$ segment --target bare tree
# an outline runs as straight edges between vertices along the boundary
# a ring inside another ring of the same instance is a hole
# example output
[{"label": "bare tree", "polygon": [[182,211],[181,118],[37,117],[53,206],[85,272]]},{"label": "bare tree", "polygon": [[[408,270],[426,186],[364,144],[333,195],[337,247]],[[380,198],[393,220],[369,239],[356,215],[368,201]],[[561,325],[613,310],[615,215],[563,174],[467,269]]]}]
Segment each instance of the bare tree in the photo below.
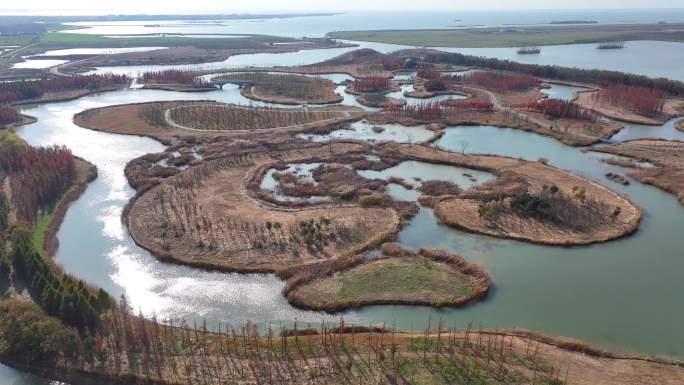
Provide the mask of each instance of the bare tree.
[{"label": "bare tree", "polygon": [[460,147],[462,155],[466,155],[466,152],[469,146],[469,141],[465,140],[461,140],[460,143]]}]

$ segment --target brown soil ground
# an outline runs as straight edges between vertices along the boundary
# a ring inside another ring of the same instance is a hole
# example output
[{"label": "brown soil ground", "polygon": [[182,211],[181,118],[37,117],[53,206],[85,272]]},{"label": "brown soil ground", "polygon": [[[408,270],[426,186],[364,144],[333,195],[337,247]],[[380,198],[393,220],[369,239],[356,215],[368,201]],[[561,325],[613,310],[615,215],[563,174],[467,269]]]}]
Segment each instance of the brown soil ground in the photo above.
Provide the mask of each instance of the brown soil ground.
[{"label": "brown soil ground", "polygon": [[546,94],[542,93],[539,88],[534,88],[526,91],[516,92],[510,91],[512,92],[499,93],[495,92],[496,97],[500,104],[504,107],[514,108],[527,107],[529,103],[546,97]]},{"label": "brown soil ground", "polygon": [[613,223],[596,228],[589,232],[578,232],[540,222],[535,220],[521,218],[505,222],[497,227],[492,227],[490,222],[479,217],[477,201],[455,197],[445,197],[436,203],[435,214],[442,223],[465,230],[505,238],[509,238],[550,245],[580,245],[606,241],[628,235],[637,230],[642,216],[642,210],[626,198],[599,184],[542,163],[488,155],[464,155],[457,153],[437,150],[421,145],[407,145],[388,144],[383,146],[385,151],[398,152],[414,159],[480,169],[497,174],[504,172],[513,172],[524,177],[530,184],[530,191],[540,191],[543,185],[559,187],[561,191],[570,193],[574,187],[584,188],[587,196],[612,207],[620,207],[620,213]]},{"label": "brown soil ground", "polygon": [[655,139],[638,139],[604,147],[598,147],[591,150],[600,152],[624,156],[654,164],[654,168],[635,168],[628,174],[643,183],[653,185],[676,196],[680,203],[684,204],[684,157],[684,142]]},{"label": "brown soil ground", "polygon": [[594,92],[583,92],[578,94],[577,104],[585,108],[593,110],[608,117],[621,121],[647,125],[661,125],[670,119],[675,116],[682,115],[682,108],[684,101],[680,99],[669,99],[666,101],[662,116],[656,117],[647,117],[625,109],[605,104],[599,104],[593,100]]},{"label": "brown soil ground", "polygon": [[443,251],[423,249],[416,253],[394,244],[385,244],[382,252],[395,252],[372,260],[366,260],[355,266],[324,276],[315,276],[314,280],[300,285],[289,292],[288,299],[293,305],[305,308],[332,312],[361,306],[385,304],[397,304],[435,306],[461,306],[482,298],[487,294],[490,281],[489,276],[478,267],[465,261],[462,257]]},{"label": "brown soil ground", "polygon": [[[138,135],[151,137],[168,144],[178,139],[202,136],[212,137],[221,136],[236,136],[243,135],[246,133],[239,130],[212,131],[187,130],[159,124],[164,121],[163,116],[154,121],[148,121],[143,118],[144,111],[153,107],[162,112],[170,108],[186,105],[196,104],[198,102],[183,102],[160,102],[129,104],[92,109],[76,114],[73,119],[74,123],[82,127],[95,130],[130,135]],[[359,109],[350,107],[327,107],[326,111],[332,109],[351,114],[350,120],[357,119],[364,114]],[[299,127],[292,130],[275,128],[260,130],[261,133],[281,133],[285,131],[297,132],[317,128],[315,123],[308,127]],[[208,105],[215,102],[207,102]]]},{"label": "brown soil ground", "polygon": [[[322,146],[299,151],[289,151],[276,154],[255,154],[206,162],[166,180],[141,196],[131,205],[128,218],[130,232],[137,243],[161,258],[186,264],[230,271],[259,272],[275,272],[294,266],[359,253],[392,237],[399,229],[401,221],[395,210],[383,208],[363,208],[354,204],[336,204],[299,208],[279,207],[253,198],[244,187],[260,168],[279,161],[292,163],[329,156],[331,146]],[[322,217],[330,218],[333,229],[346,228],[351,235],[348,240],[332,242],[316,250],[288,241],[289,234],[303,221],[316,220]],[[364,146],[348,143],[339,143],[332,146],[333,153],[360,151]],[[266,222],[279,223],[283,231],[274,233],[265,229]],[[202,228],[195,229],[188,226],[186,231],[178,231],[177,227],[187,223],[203,223]],[[200,182],[193,182],[198,174],[202,176]],[[256,234],[265,233],[259,240]]]},{"label": "brown soil ground", "polygon": [[683,120],[679,120],[676,124],[675,127],[677,130],[684,131],[684,119],[681,119]]}]

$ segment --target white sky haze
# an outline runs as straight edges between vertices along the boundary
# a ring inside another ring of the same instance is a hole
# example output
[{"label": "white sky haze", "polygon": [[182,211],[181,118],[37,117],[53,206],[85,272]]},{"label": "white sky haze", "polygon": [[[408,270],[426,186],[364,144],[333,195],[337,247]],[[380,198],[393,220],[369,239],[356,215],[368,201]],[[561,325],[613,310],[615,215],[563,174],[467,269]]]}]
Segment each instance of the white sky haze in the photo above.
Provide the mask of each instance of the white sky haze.
[{"label": "white sky haze", "polygon": [[79,10],[89,14],[100,13],[132,14],[143,13],[171,14],[176,13],[235,13],[258,12],[302,12],[335,11],[390,10],[400,11],[419,10],[426,11],[449,10],[511,10],[534,9],[596,9],[657,8],[684,8],[684,0],[563,0],[559,1],[547,0],[420,0],[416,2],[388,0],[257,0],[245,1],[223,0],[148,0],[144,1],[136,0],[97,1],[87,0],[63,0],[58,3],[54,0],[35,0],[9,1],[4,0],[0,6],[0,13],[72,13]]}]

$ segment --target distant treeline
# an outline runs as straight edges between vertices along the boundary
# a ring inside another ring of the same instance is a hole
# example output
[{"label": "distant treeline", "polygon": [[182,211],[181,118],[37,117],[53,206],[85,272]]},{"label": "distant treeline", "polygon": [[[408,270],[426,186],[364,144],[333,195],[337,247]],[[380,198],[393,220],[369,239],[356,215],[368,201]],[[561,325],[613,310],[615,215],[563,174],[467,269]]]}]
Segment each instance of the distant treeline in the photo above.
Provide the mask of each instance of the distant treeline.
[{"label": "distant treeline", "polygon": [[473,56],[456,53],[435,52],[426,54],[425,61],[432,63],[446,63],[458,66],[473,66],[505,71],[519,72],[543,78],[559,80],[592,83],[601,85],[614,84],[619,84],[642,87],[660,90],[672,96],[684,96],[684,83],[678,81],[662,78],[655,79],[642,75],[624,73],[616,71],[600,70],[593,70],[547,65],[524,64],[506,60]]},{"label": "distant treeline", "polygon": [[17,34],[38,34],[45,33],[47,30],[46,24],[32,23],[26,23],[20,22],[7,24],[2,21],[3,17],[0,17],[0,34],[8,35]]},{"label": "distant treeline", "polygon": [[144,14],[128,15],[89,15],[59,16],[21,15],[11,16],[13,15],[0,16],[0,25],[24,24],[40,22],[61,23],[67,22],[110,21],[156,21],[189,20],[203,21],[210,20],[238,20],[287,18],[307,16],[326,16],[335,15],[339,13],[292,13],[288,14],[208,14],[186,15],[171,14],[163,15],[148,15]]}]

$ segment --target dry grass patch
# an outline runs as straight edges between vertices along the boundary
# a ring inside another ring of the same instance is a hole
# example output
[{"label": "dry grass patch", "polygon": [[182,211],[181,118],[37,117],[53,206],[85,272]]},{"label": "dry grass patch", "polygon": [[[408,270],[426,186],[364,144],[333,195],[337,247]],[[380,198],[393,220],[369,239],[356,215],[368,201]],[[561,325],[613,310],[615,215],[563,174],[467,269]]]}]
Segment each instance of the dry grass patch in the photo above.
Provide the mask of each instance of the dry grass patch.
[{"label": "dry grass patch", "polygon": [[643,212],[626,198],[598,184],[538,162],[525,162],[519,166],[500,171],[497,179],[469,189],[457,197],[444,198],[435,205],[435,214],[445,224],[465,230],[494,236],[550,245],[579,245],[607,241],[633,233],[638,227]]},{"label": "dry grass patch", "polygon": [[217,131],[227,131],[283,128],[290,128],[314,123],[331,122],[348,117],[347,113],[338,110],[320,109],[288,109],[266,108],[251,108],[234,105],[199,103],[190,105],[184,105],[167,110],[170,124],[180,126],[186,129],[202,131],[208,130]]},{"label": "dry grass patch", "polygon": [[306,103],[319,104],[336,103],[342,101],[343,97],[335,93],[335,84],[329,79],[292,74],[275,74],[259,72],[253,73],[236,73],[223,75],[213,79],[221,81],[233,81],[237,83],[252,82],[252,86],[243,87],[243,94],[247,97],[259,100],[287,104],[302,104]]},{"label": "dry grass patch", "polygon": [[444,251],[423,249],[416,253],[406,250],[395,244],[387,244],[383,246],[384,257],[373,260],[358,259],[343,266],[336,272],[321,270],[325,277],[310,276],[310,280],[291,290],[288,294],[288,300],[296,306],[318,310],[337,311],[353,307],[378,304],[401,304],[439,306],[459,306],[484,297],[488,290],[490,280],[486,273],[478,267],[467,262],[462,258]]},{"label": "dry grass patch", "polygon": [[[249,193],[246,187],[260,169],[270,167],[280,161],[297,163],[315,157],[326,157],[331,149],[327,146],[278,153],[278,160],[265,153],[226,157],[213,161],[207,161],[166,180],[141,196],[132,205],[129,214],[129,228],[136,241],[159,257],[187,264],[231,271],[258,272],[277,272],[289,267],[358,253],[382,242],[398,231],[401,221],[394,208],[379,207],[363,208],[355,204],[334,204],[295,208],[274,205],[260,200]],[[344,144],[331,146],[336,153],[361,148]]]},{"label": "dry grass patch", "polygon": [[638,160],[651,163],[657,167],[634,167],[629,175],[643,183],[653,185],[676,196],[680,203],[684,204],[684,160],[681,156],[684,152],[684,142],[655,139],[639,139],[605,147],[593,148],[594,151],[624,156]]}]

